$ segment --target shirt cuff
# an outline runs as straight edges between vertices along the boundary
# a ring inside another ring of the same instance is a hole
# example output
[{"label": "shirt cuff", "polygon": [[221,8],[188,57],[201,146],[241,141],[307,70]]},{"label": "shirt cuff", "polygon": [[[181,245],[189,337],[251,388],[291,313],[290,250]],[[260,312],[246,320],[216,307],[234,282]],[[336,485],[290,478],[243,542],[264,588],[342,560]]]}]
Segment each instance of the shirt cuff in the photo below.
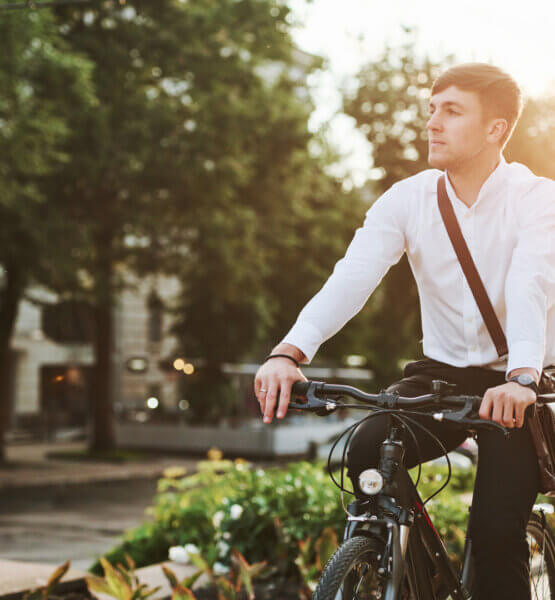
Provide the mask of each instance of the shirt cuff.
[{"label": "shirt cuff", "polygon": [[297,322],[280,342],[294,345],[302,351],[307,358],[306,364],[311,362],[318,349],[323,341],[323,336],[317,328],[311,324],[306,322]]},{"label": "shirt cuff", "polygon": [[543,369],[544,352],[538,348],[538,345],[530,342],[517,342],[510,345],[506,374],[506,379],[511,371],[518,368],[535,368],[540,375]]}]

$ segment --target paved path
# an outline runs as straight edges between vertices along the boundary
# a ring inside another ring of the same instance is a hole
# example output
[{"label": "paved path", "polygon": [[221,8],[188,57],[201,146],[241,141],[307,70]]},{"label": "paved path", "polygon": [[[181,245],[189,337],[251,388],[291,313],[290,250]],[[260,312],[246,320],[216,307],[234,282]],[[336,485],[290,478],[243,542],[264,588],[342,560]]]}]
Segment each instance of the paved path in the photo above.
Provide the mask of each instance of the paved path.
[{"label": "paved path", "polygon": [[[120,463],[52,459],[47,456],[52,452],[78,452],[84,449],[84,443],[12,445],[8,447],[7,464],[0,466],[0,560],[28,561],[38,563],[60,564],[71,558],[73,568],[86,570],[98,556],[113,547],[120,539],[122,532],[137,525],[146,519],[144,512],[151,503],[156,490],[156,482],[166,468],[173,466],[185,467],[189,473],[194,471],[198,458],[150,454],[143,460]],[[5,566],[0,572],[0,586],[7,576]]]},{"label": "paved path", "polygon": [[7,461],[5,465],[0,464],[0,504],[10,493],[44,487],[63,486],[99,482],[158,478],[168,466],[184,466],[188,471],[193,470],[198,459],[164,455],[150,454],[145,459],[122,462],[100,462],[52,459],[48,457],[48,452],[80,452],[86,447],[84,443],[36,444],[7,446]]}]

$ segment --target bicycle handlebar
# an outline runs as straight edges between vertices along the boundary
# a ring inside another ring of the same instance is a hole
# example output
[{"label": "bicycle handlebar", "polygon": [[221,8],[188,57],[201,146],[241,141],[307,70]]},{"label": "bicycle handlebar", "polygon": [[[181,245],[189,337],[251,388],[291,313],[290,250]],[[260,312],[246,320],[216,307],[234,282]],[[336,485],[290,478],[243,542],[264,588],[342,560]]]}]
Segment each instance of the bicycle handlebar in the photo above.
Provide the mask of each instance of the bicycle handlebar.
[{"label": "bicycle handlebar", "polygon": [[[473,413],[477,413],[482,401],[482,396],[457,395],[451,394],[457,386],[435,379],[432,383],[432,393],[414,397],[403,397],[394,392],[382,392],[378,394],[369,394],[351,386],[312,381],[299,381],[294,383],[292,387],[292,395],[306,397],[307,401],[302,403],[294,402],[289,403],[290,408],[312,412],[324,416],[342,407],[371,410],[370,406],[358,405],[346,405],[330,399],[346,396],[363,402],[374,408],[396,410],[425,408],[437,408],[432,417],[439,421],[447,421],[471,427],[493,428],[498,429],[508,435],[512,430],[490,420],[469,417]],[[555,402],[555,394],[546,394],[537,396],[537,402]],[[535,403],[526,408],[525,416],[531,416],[535,409]],[[447,409],[460,409],[454,412]]]}]

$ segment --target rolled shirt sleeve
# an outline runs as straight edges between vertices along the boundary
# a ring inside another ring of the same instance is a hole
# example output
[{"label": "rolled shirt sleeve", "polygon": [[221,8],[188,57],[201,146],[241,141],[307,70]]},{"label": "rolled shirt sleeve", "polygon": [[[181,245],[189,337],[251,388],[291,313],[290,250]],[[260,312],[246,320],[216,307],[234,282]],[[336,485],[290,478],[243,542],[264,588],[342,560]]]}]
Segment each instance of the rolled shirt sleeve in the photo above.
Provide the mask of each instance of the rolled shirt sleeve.
[{"label": "rolled shirt sleeve", "polygon": [[519,232],[505,284],[505,298],[507,313],[506,335],[509,349],[507,368],[507,374],[514,369],[526,367],[534,368],[541,374],[546,350],[547,312],[555,300],[555,182],[543,178],[519,203]]},{"label": "rolled shirt sleeve", "polygon": [[323,342],[339,331],[364,305],[390,267],[400,260],[406,246],[406,226],[408,218],[408,195],[399,183],[395,184],[375,202],[367,212],[363,226],[357,230],[343,258],[337,262],[331,275],[321,289],[306,305],[300,313],[296,322],[281,342],[292,344],[302,351],[310,362]]}]

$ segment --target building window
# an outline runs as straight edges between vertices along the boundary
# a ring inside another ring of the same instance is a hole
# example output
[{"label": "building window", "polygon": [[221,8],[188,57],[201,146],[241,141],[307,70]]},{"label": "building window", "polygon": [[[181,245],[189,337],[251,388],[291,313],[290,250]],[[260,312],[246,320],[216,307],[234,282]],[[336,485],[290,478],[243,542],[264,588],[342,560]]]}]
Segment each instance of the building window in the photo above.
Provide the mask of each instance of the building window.
[{"label": "building window", "polygon": [[147,302],[148,314],[148,338],[150,342],[160,342],[162,338],[163,310],[163,304],[159,296],[154,292],[152,292],[149,297]]},{"label": "building window", "polygon": [[51,305],[45,306],[42,311],[41,318],[41,327],[46,336],[58,343],[92,343],[94,338],[94,325],[93,314],[90,306],[87,303],[70,300]]}]

